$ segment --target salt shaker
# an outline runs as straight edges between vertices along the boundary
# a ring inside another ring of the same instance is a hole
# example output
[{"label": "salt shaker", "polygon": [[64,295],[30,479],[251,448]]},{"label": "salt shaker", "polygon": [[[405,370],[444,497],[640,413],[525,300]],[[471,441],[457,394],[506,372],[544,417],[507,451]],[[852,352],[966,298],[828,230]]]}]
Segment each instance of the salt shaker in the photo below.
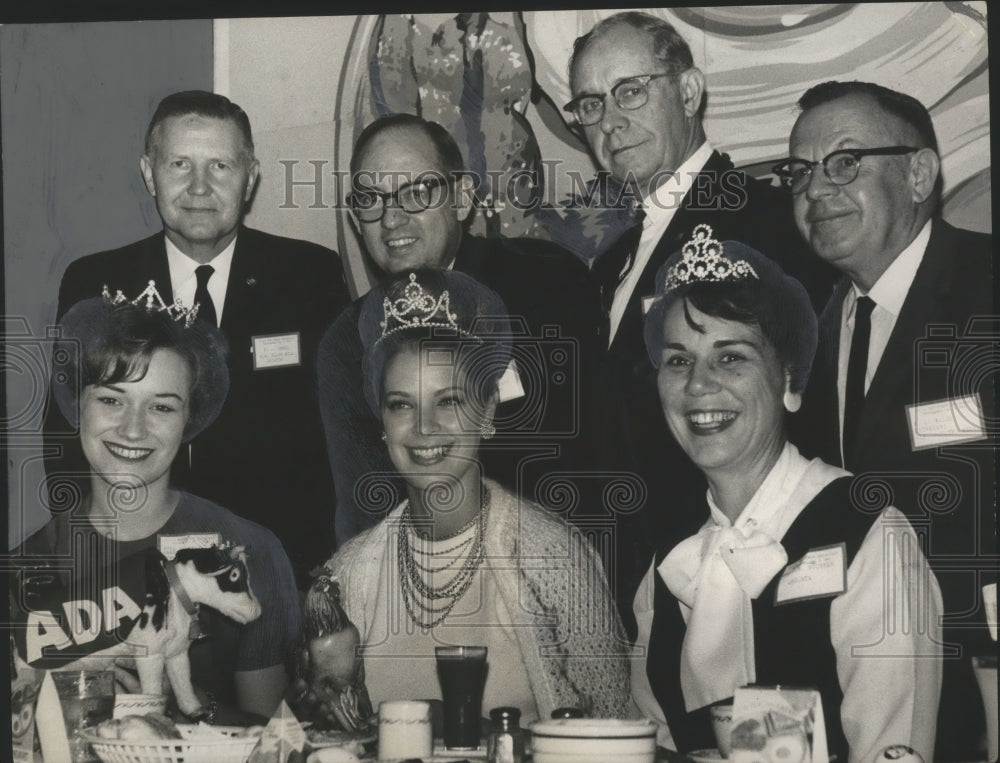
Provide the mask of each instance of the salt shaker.
[{"label": "salt shaker", "polygon": [[519,726],[520,710],[513,707],[499,707],[490,711],[490,716],[493,723],[493,727],[487,741],[487,763],[523,763],[525,750],[525,732]]}]

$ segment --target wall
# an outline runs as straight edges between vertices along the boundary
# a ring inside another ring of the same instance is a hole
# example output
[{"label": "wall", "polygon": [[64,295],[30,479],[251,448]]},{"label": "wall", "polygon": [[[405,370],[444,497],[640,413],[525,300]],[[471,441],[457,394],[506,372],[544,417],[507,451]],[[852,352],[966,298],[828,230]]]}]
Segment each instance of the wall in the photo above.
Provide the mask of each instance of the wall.
[{"label": "wall", "polygon": [[38,438],[44,395],[48,352],[44,337],[54,318],[59,280],[67,264],[85,254],[126,244],[161,228],[155,208],[142,183],[137,163],[149,118],[162,96],[179,89],[212,88],[212,21],[10,25],[0,26],[0,95],[2,107],[5,337],[9,495],[8,541],[12,544],[49,518],[40,501],[45,490]]}]

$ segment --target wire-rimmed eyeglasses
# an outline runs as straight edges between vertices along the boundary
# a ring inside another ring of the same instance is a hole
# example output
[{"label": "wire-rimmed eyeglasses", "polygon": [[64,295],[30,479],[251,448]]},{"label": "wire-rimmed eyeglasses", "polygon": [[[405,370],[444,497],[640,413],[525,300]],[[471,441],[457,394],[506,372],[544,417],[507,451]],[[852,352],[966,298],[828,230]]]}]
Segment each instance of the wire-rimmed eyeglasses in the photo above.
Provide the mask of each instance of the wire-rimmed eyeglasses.
[{"label": "wire-rimmed eyeglasses", "polygon": [[351,192],[347,199],[349,207],[361,222],[370,223],[381,221],[390,204],[397,206],[407,213],[418,214],[438,205],[442,202],[443,195],[440,190],[453,182],[455,178],[446,178],[438,174],[429,174],[410,183],[400,186],[396,191],[382,192],[372,189],[362,189]]},{"label": "wire-rimmed eyeglasses", "polygon": [[681,73],[682,70],[668,72],[638,75],[621,80],[612,87],[608,94],[594,94],[584,93],[574,98],[563,107],[565,111],[573,113],[578,123],[583,126],[590,126],[599,123],[604,115],[606,98],[610,94],[620,108],[626,110],[634,110],[646,105],[649,97],[649,83],[656,79],[672,76]]},{"label": "wire-rimmed eyeglasses", "polygon": [[824,173],[831,183],[840,186],[852,183],[858,176],[861,159],[866,156],[886,156],[903,155],[918,151],[918,148],[906,146],[889,146],[885,147],[858,149],[843,149],[832,152],[819,161],[807,161],[802,159],[790,158],[774,166],[771,170],[790,191],[795,194],[801,193],[808,187],[814,168],[818,165],[822,165]]}]

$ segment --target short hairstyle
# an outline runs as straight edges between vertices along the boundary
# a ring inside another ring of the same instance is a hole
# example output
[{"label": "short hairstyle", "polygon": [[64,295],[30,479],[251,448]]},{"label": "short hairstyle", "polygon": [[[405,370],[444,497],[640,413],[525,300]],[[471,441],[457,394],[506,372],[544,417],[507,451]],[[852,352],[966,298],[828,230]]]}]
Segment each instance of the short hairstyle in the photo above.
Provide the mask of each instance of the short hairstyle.
[{"label": "short hairstyle", "polygon": [[[397,274],[368,294],[363,304],[358,326],[364,352],[363,370],[366,400],[376,417],[381,418],[381,400],[384,370],[389,360],[404,349],[440,349],[448,352],[459,370],[464,373],[468,390],[479,405],[485,405],[497,390],[498,384],[510,361],[512,336],[506,306],[496,293],[470,276],[451,270],[422,269]],[[441,304],[446,294],[448,310],[458,331],[438,326],[397,325],[391,333],[383,333],[383,320],[391,329],[392,325],[385,317],[385,301],[392,303],[407,296],[407,289],[411,287],[412,275],[428,304]]]},{"label": "short hairstyle", "polygon": [[863,81],[827,81],[809,88],[799,99],[798,105],[803,112],[850,95],[865,95],[873,98],[884,111],[896,117],[914,129],[923,143],[919,148],[929,148],[938,153],[938,144],[931,116],[927,108],[916,98],[877,84]]},{"label": "short hairstyle", "polygon": [[140,381],[147,373],[152,355],[160,349],[176,351],[186,362],[192,374],[192,380],[188,417],[182,439],[187,442],[213,422],[220,412],[229,388],[229,373],[226,361],[226,343],[219,331],[205,320],[196,320],[191,327],[185,327],[185,322],[176,320],[164,311],[148,311],[145,307],[126,303],[114,306],[99,298],[90,298],[74,304],[62,319],[60,345],[68,362],[53,382],[56,401],[67,420],[75,425],[79,419],[79,392],[88,386]]},{"label": "short hairstyle", "polygon": [[352,177],[365,168],[360,166],[361,157],[368,144],[378,135],[384,131],[396,128],[414,128],[423,132],[435,147],[438,157],[439,167],[426,169],[439,171],[446,176],[453,176],[465,172],[465,163],[460,149],[451,134],[441,124],[407,113],[401,113],[382,117],[368,124],[359,135],[355,142],[350,162],[350,170]]},{"label": "short hairstyle", "polygon": [[151,156],[157,143],[159,127],[167,118],[190,115],[232,121],[243,135],[245,156],[249,160],[254,159],[254,146],[249,118],[243,109],[224,96],[218,94],[200,90],[190,90],[173,93],[161,100],[154,113],[147,129],[145,139],[145,153]]},{"label": "short hairstyle", "polygon": [[647,33],[651,38],[653,53],[671,71],[682,71],[694,67],[694,59],[689,45],[669,22],[650,14],[637,11],[628,11],[616,14],[600,21],[588,32],[575,40],[569,61],[568,70],[571,76],[576,62],[581,54],[594,42],[612,29],[622,25]]},{"label": "short hairstyle", "polygon": [[[786,274],[773,260],[738,242],[726,241],[722,243],[727,258],[733,261],[746,260],[758,276],[731,281],[711,281],[697,280],[677,286],[657,297],[646,316],[644,330],[647,351],[654,366],[658,368],[663,344],[663,324],[667,311],[679,300],[683,301],[689,325],[700,331],[687,314],[686,305],[690,304],[704,314],[720,319],[757,327],[766,340],[773,346],[784,370],[789,373],[791,392],[799,393],[805,390],[818,342],[818,320],[807,293],[801,283]],[[679,252],[669,258],[657,275],[657,289],[662,289],[666,272],[682,258]]]}]

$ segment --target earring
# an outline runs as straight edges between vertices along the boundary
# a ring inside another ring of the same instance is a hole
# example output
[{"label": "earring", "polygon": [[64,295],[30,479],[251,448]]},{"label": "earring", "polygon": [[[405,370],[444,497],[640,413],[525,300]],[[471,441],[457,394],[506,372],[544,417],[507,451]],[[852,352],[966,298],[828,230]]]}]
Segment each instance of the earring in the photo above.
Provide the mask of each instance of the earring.
[{"label": "earring", "polygon": [[490,439],[496,434],[496,429],[492,421],[487,421],[482,424],[480,428],[481,435],[482,439]]},{"label": "earring", "polygon": [[385,432],[382,432],[381,437],[382,442],[387,442],[387,436]]},{"label": "earring", "polygon": [[793,393],[788,390],[786,390],[783,397],[783,404],[786,410],[790,413],[795,413],[800,409],[802,402],[802,397],[801,393]]}]

